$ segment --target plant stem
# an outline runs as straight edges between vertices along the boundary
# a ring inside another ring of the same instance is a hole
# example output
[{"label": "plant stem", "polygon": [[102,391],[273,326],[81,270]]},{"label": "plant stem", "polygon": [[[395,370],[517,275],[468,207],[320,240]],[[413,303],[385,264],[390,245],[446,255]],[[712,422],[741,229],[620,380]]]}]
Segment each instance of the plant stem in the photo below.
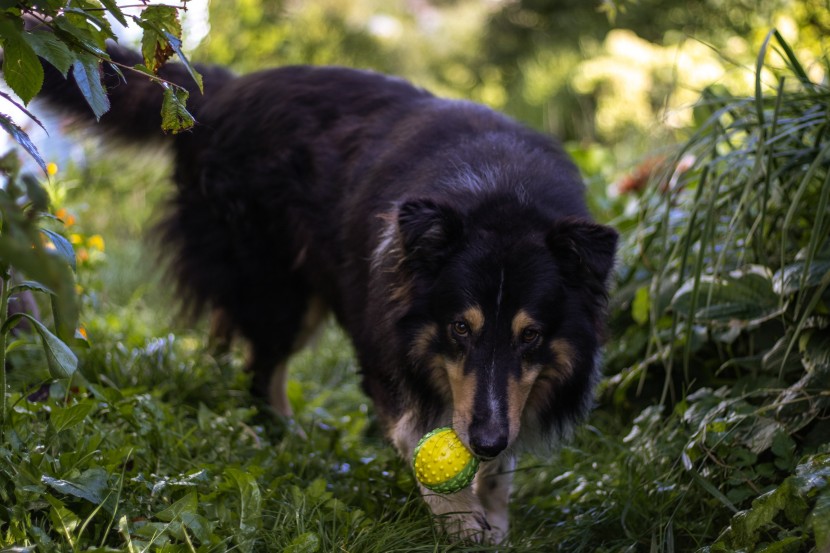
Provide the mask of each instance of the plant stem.
[{"label": "plant stem", "polygon": [[[5,438],[5,429],[7,417],[7,392],[6,369],[6,344],[7,332],[0,331],[0,440]],[[11,288],[11,277],[9,268],[5,268],[0,275],[0,329],[3,326],[7,318],[9,295],[9,291]]]}]

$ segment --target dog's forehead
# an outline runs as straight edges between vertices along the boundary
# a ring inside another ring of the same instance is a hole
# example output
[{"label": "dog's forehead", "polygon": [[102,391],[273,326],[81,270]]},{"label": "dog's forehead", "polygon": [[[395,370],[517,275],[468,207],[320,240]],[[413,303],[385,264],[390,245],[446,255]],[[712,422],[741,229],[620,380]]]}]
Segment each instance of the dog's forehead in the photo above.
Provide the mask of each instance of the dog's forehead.
[{"label": "dog's forehead", "polygon": [[486,319],[500,314],[509,319],[519,313],[536,313],[557,295],[560,287],[560,279],[558,267],[552,255],[542,245],[512,244],[502,248],[484,248],[460,261],[461,269],[457,271],[454,281],[457,295],[456,310],[465,311],[475,307]]}]

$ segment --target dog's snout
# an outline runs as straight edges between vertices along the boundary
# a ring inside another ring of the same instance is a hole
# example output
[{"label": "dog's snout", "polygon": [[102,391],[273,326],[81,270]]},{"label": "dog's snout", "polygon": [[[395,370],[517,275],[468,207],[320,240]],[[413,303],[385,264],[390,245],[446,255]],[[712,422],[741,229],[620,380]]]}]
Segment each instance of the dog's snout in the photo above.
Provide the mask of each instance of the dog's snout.
[{"label": "dog's snout", "polygon": [[471,425],[469,434],[471,447],[476,456],[486,459],[494,458],[506,448],[508,444],[508,434],[506,426],[502,421],[495,420],[494,416],[488,420],[474,419]]}]

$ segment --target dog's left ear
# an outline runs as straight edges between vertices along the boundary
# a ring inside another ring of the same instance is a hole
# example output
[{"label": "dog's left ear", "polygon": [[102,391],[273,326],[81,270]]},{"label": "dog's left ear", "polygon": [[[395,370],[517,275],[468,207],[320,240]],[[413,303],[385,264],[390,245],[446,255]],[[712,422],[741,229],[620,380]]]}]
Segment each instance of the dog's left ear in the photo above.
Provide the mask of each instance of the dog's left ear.
[{"label": "dog's left ear", "polygon": [[427,199],[415,199],[404,202],[398,209],[398,226],[404,252],[407,259],[427,268],[434,268],[438,267],[460,239],[463,232],[463,224],[460,214],[449,206],[441,205]]},{"label": "dog's left ear", "polygon": [[618,240],[618,233],[613,228],[582,219],[566,219],[555,222],[546,239],[548,247],[557,258],[569,260],[588,270],[590,274],[601,283],[605,285],[614,265],[615,254]]}]

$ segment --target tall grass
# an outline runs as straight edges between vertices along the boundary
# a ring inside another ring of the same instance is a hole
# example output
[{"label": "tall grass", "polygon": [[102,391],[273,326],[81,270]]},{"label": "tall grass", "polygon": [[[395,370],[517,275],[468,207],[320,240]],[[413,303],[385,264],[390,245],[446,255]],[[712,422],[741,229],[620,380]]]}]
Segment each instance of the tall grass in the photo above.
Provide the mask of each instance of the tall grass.
[{"label": "tall grass", "polygon": [[[829,471],[830,407],[830,316],[830,90],[825,83],[814,83],[779,33],[771,31],[758,56],[754,97],[734,97],[713,86],[696,109],[700,128],[661,171],[645,196],[626,242],[624,268],[612,322],[620,338],[610,360],[617,371],[607,391],[619,407],[655,400],[674,409],[664,424],[683,424],[688,435],[678,457],[687,476],[721,511],[735,515],[714,545],[752,550],[764,543],[805,550],[817,535],[823,548],[829,546],[826,522],[816,524],[830,495],[829,489],[799,488],[787,475],[814,470]],[[786,502],[805,502],[799,515],[784,514]]]}]

